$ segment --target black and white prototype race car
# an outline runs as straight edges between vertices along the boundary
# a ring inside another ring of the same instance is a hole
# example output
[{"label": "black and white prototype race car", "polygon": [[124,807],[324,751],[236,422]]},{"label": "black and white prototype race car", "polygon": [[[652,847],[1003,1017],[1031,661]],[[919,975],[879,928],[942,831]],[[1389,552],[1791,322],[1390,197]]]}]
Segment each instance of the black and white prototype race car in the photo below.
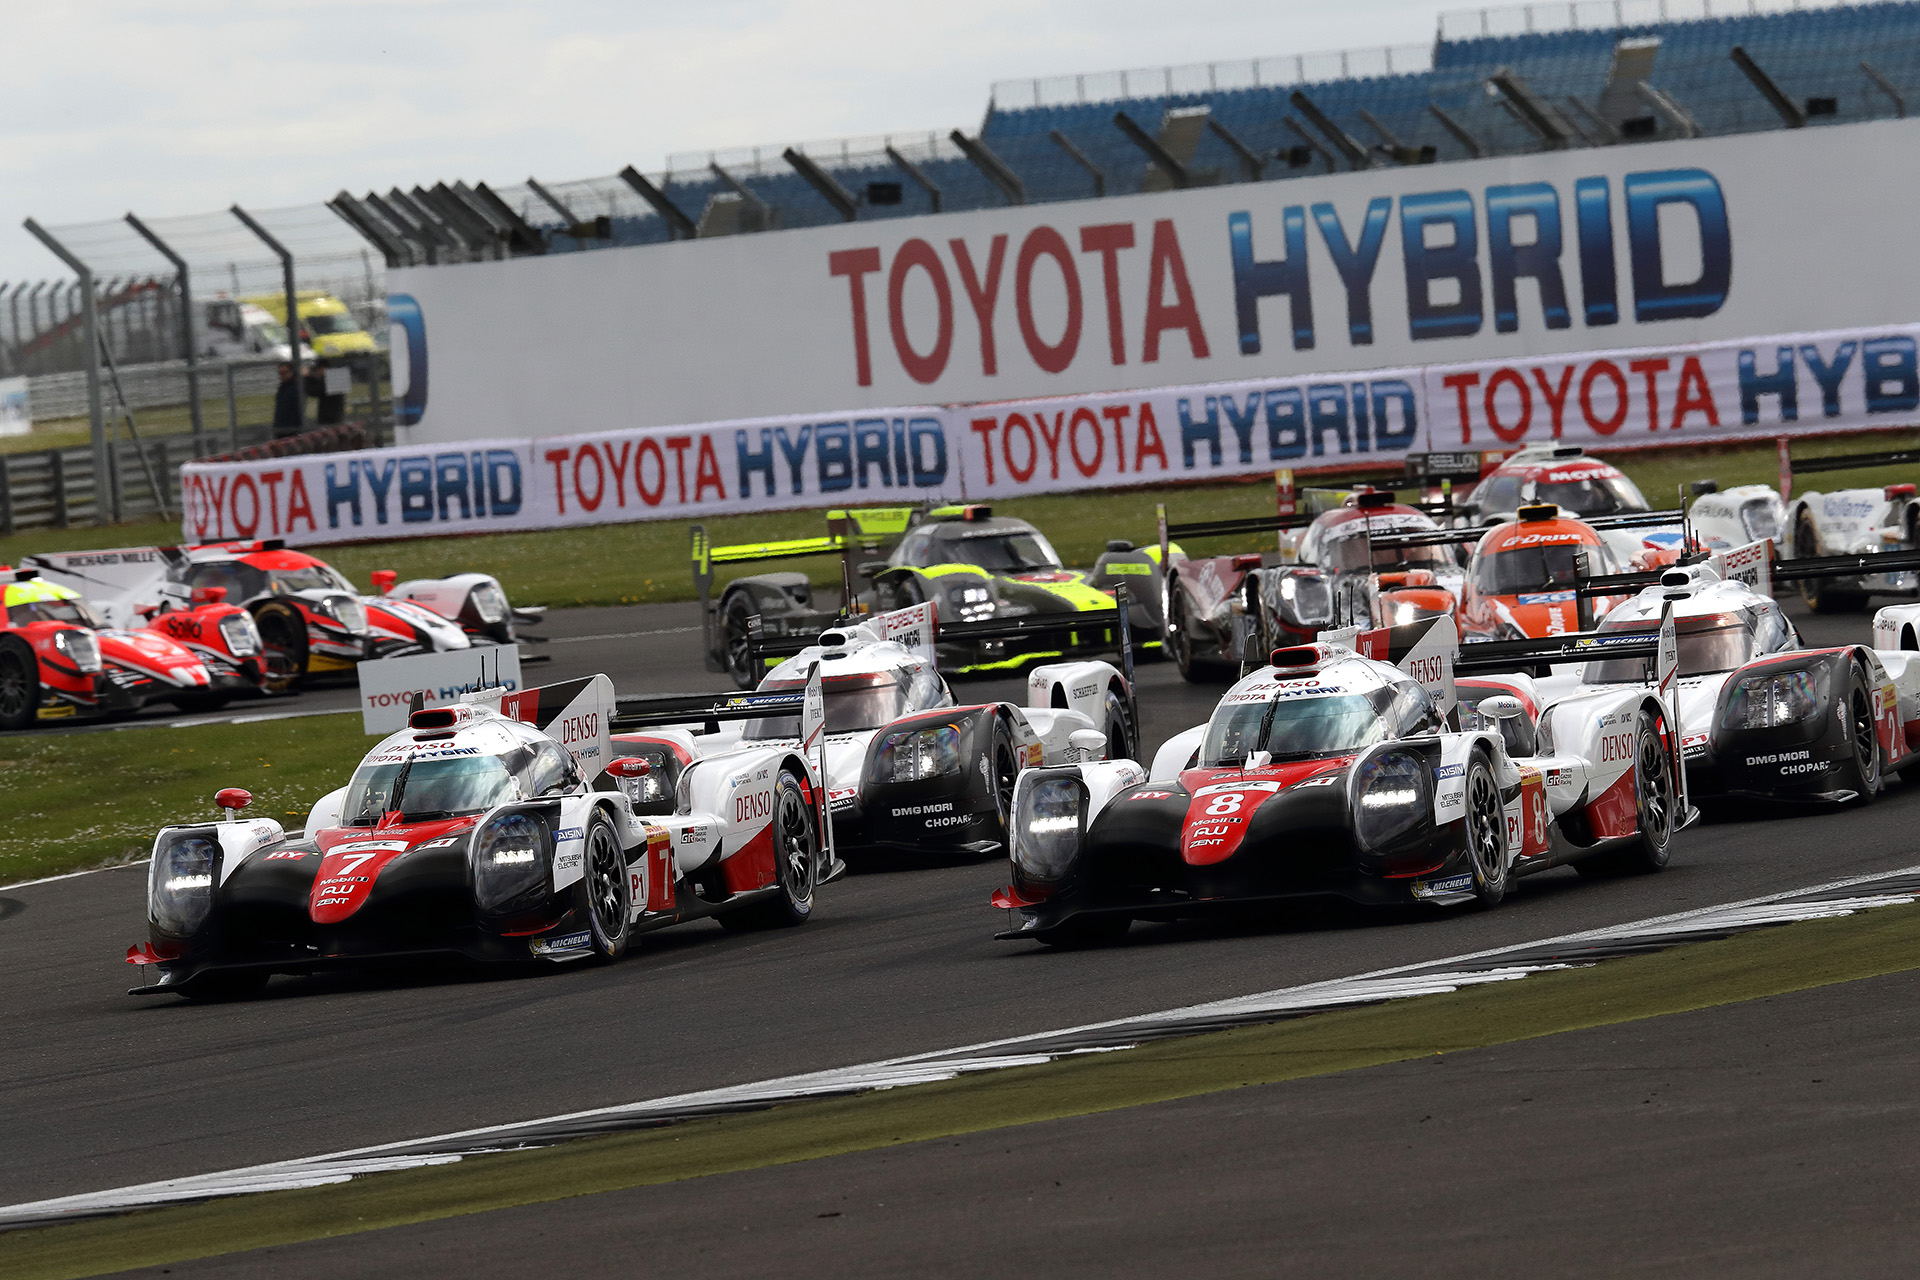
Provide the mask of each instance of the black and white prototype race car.
[{"label": "black and white prototype race car", "polygon": [[455,705],[414,711],[407,728],[379,742],[343,786],[314,805],[304,833],[291,837],[272,819],[242,819],[248,793],[228,788],[215,797],[228,819],[165,827],[154,842],[148,897],[149,939],[126,954],[148,979],[133,994],[176,992],[195,998],[236,998],[258,993],[272,974],[439,955],[486,961],[618,959],[636,933],[710,915],[732,928],[795,925],[808,920],[822,872],[817,778],[789,743],[749,744],[697,782],[686,805],[673,815],[637,816],[623,783],[646,777],[647,764],[633,757],[610,758],[611,681],[599,676],[517,693],[483,692]]},{"label": "black and white prototype race car", "polygon": [[[1677,703],[1684,730],[1684,754],[1692,795],[1800,803],[1870,802],[1891,773],[1915,763],[1920,745],[1920,652],[1860,644],[1808,649],[1771,595],[1772,580],[1799,581],[1817,569],[1840,577],[1858,566],[1846,557],[1769,564],[1764,542],[1652,574],[1622,575],[1626,579],[1658,578],[1609,613],[1594,634],[1599,640],[1651,636],[1669,611],[1677,629]],[[1638,656],[1603,656],[1596,661],[1560,666],[1548,678],[1489,674],[1474,683],[1519,698],[1531,712],[1564,698],[1637,687],[1649,677],[1647,660]],[[1920,557],[1907,552],[1888,562],[1913,565]],[[1597,579],[1581,590],[1606,590],[1608,579]],[[1743,578],[1730,566],[1752,566]]]},{"label": "black and white prototype race car", "polygon": [[[960,705],[936,668],[933,650],[954,630],[965,643],[969,624],[935,627],[935,606],[929,603],[829,628],[813,642],[784,658],[751,693],[621,699],[615,748],[649,763],[649,774],[626,784],[637,810],[652,813],[696,802],[707,779],[731,776],[743,754],[800,748],[802,693],[816,669],[823,686],[825,731],[822,754],[837,847],[842,851],[881,847],[923,853],[1001,854],[1016,779],[1029,768],[1110,754],[1121,760],[1133,754],[1136,718],[1130,677],[1103,660],[1043,664],[1028,670],[1028,706],[1000,702]],[[1128,760],[1121,770],[1142,773]]]},{"label": "black and white prototype race car", "polygon": [[[1003,937],[1076,944],[1114,940],[1136,919],[1173,919],[1239,904],[1321,897],[1370,904],[1413,902],[1497,904],[1515,877],[1570,862],[1588,872],[1654,871],[1667,864],[1674,833],[1692,817],[1681,800],[1679,746],[1668,708],[1651,687],[1605,689],[1566,698],[1541,715],[1542,732],[1508,734],[1506,725],[1525,714],[1517,698],[1483,700],[1463,732],[1454,727],[1454,667],[1459,650],[1451,618],[1439,617],[1388,630],[1346,635],[1359,651],[1327,640],[1275,650],[1271,663],[1234,684],[1206,724],[1177,735],[1161,747],[1147,781],[1123,787],[1079,764],[1030,770],[1016,787],[1011,835],[1012,882],[993,899],[1016,918]],[[1653,645],[1628,638],[1635,653]]]}]

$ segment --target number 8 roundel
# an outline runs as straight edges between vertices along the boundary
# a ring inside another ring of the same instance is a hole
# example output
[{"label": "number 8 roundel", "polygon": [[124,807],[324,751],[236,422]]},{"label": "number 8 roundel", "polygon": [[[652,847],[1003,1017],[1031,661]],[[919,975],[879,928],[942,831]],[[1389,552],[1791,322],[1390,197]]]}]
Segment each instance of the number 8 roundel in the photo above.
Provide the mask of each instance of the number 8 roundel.
[{"label": "number 8 roundel", "polygon": [[1280,790],[1283,784],[1275,781],[1237,781],[1200,788],[1189,805],[1182,834],[1181,848],[1183,860],[1191,865],[1206,865],[1222,861],[1233,854],[1245,836],[1248,821],[1261,803]]}]

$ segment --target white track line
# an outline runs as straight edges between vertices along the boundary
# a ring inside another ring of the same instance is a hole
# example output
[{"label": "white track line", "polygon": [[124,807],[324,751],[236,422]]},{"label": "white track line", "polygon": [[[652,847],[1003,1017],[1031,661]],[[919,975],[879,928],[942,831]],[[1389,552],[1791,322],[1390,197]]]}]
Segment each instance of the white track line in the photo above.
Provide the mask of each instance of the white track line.
[{"label": "white track line", "polygon": [[103,867],[99,867],[22,882],[4,885],[0,885],[0,892],[18,889],[133,867],[148,865],[152,858],[148,857],[129,862]]},{"label": "white track line", "polygon": [[1536,972],[1567,968],[1565,963],[1546,961],[1467,971],[1445,968],[1521,951],[1645,935],[1744,929],[1912,903],[1920,893],[1896,892],[1804,903],[1784,901],[1920,872],[1919,865],[1733,902],[1337,979],[1147,1014],[839,1068],[500,1125],[96,1192],[0,1207],[0,1229],[128,1211],[160,1204],[343,1182],[360,1173],[451,1163],[463,1158],[453,1147],[472,1153],[564,1141],[536,1131],[601,1120],[604,1131],[701,1109],[718,1110],[949,1080],[963,1074],[1042,1063],[1070,1055],[1131,1047],[1123,1043],[1047,1050],[1044,1041],[1129,1028],[1161,1031],[1233,1017],[1276,1015],[1450,992],[1465,986],[1517,980]]}]

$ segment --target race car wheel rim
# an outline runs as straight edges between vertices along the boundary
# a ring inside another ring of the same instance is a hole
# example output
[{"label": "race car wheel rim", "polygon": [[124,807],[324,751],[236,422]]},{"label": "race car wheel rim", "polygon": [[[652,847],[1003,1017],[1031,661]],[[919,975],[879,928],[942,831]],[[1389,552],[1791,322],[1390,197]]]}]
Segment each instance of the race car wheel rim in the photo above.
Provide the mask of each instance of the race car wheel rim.
[{"label": "race car wheel rim", "polygon": [[1003,741],[996,744],[994,764],[994,786],[996,807],[1002,822],[1010,821],[1017,771],[1013,761],[1011,747]]},{"label": "race car wheel rim", "polygon": [[1484,768],[1473,773],[1470,785],[1469,809],[1471,817],[1471,850],[1476,878],[1485,887],[1497,886],[1503,881],[1505,872],[1505,853],[1503,837],[1504,817],[1499,796],[1491,776]]},{"label": "race car wheel rim", "polygon": [[1185,601],[1177,588],[1173,590],[1168,637],[1177,664],[1183,672],[1191,666],[1192,654],[1190,638],[1188,634]]},{"label": "race car wheel rim", "polygon": [[1853,746],[1861,777],[1871,783],[1876,772],[1878,745],[1876,726],[1865,691],[1855,687],[1852,697],[1853,730],[1852,734]]},{"label": "race car wheel rim", "polygon": [[796,786],[782,789],[780,798],[778,832],[783,879],[787,893],[796,906],[805,907],[810,903],[814,888],[817,863],[814,848],[812,820]]},{"label": "race car wheel rim", "polygon": [[622,891],[626,874],[623,857],[611,830],[603,823],[596,823],[590,832],[588,849],[591,903],[595,919],[603,938],[616,939],[625,927],[625,910]]},{"label": "race car wheel rim", "polygon": [[1668,837],[1672,812],[1670,778],[1667,753],[1654,733],[1642,730],[1638,751],[1639,793],[1639,822],[1641,831],[1651,844],[1663,846]]},{"label": "race car wheel rim", "polygon": [[260,633],[265,665],[271,677],[277,680],[285,680],[299,675],[301,665],[298,655],[298,641],[292,629],[291,620],[285,611],[276,608],[262,610],[256,619],[256,625]]},{"label": "race car wheel rim", "polygon": [[18,657],[12,654],[0,654],[0,720],[12,721],[23,717],[31,706],[33,693],[28,671]]},{"label": "race car wheel rim", "polygon": [[729,672],[738,680],[747,680],[751,673],[751,640],[747,613],[739,597],[729,604],[724,620],[726,659]]}]

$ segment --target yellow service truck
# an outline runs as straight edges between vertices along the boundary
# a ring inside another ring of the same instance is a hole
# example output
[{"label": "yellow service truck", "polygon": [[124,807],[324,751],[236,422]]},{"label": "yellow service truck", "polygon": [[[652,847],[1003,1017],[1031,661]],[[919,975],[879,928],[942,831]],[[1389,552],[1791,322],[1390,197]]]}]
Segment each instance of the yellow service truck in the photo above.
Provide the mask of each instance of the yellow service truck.
[{"label": "yellow service truck", "polygon": [[[375,352],[375,341],[358,323],[347,306],[337,298],[321,291],[309,290],[296,293],[302,342],[321,361]],[[241,302],[264,311],[276,322],[285,324],[285,295],[276,293],[243,298]]]}]

